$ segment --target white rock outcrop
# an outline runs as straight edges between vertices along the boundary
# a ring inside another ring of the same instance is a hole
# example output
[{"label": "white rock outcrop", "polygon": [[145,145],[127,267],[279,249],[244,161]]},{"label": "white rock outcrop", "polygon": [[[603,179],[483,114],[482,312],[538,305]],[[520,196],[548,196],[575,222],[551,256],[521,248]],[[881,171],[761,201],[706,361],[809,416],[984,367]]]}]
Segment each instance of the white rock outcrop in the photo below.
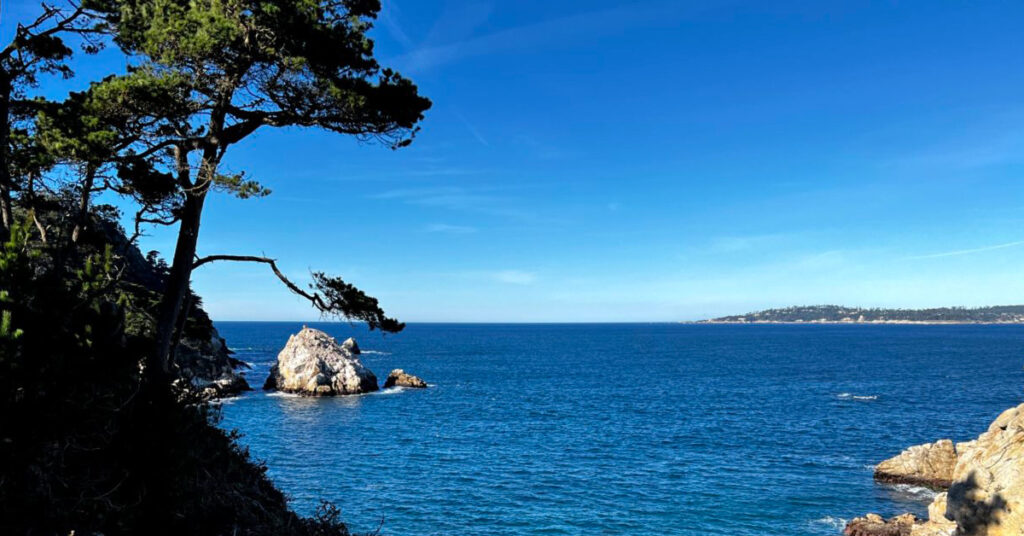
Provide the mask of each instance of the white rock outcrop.
[{"label": "white rock outcrop", "polygon": [[326,333],[305,326],[300,332],[290,337],[285,347],[280,353],[264,386],[265,390],[276,390],[313,396],[327,396],[360,394],[378,390],[378,381],[374,373],[364,366],[356,355],[358,347],[351,338],[351,344],[340,344]]}]

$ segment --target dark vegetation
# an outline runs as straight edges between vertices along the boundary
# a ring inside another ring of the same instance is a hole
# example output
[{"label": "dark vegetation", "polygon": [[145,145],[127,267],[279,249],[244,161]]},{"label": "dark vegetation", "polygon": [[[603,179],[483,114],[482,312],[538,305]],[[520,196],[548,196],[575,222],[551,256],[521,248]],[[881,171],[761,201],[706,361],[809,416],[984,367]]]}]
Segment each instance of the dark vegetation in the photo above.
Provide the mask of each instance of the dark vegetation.
[{"label": "dark vegetation", "polygon": [[[315,271],[307,289],[291,281],[266,256],[196,255],[204,199],[216,190],[243,198],[267,195],[268,190],[241,172],[224,172],[222,161],[229,148],[260,128],[295,127],[319,128],[399,147],[409,144],[429,103],[409,80],[377,65],[366,33],[380,7],[376,0],[87,0],[40,6],[38,18],[19,22],[10,43],[0,43],[0,534],[238,534],[349,534],[335,507],[325,504],[314,518],[300,518],[231,434],[215,427],[217,415],[180,377],[216,331],[188,284],[193,269],[219,260],[265,263],[283,283],[324,315],[359,320],[385,332],[399,332],[404,325],[384,314],[376,300],[340,278]],[[55,77],[72,78],[72,55],[82,62],[104,47],[123,53],[127,67],[57,101],[44,99],[41,88]],[[177,226],[179,237],[170,263],[138,251],[137,242],[151,225]]]},{"label": "dark vegetation", "polygon": [[777,309],[772,309],[741,315],[729,316],[713,319],[706,322],[737,323],[774,322],[899,322],[972,323],[1024,323],[1024,305],[998,306],[973,308],[955,307],[920,309],[903,309],[857,308],[832,305],[800,306]]}]

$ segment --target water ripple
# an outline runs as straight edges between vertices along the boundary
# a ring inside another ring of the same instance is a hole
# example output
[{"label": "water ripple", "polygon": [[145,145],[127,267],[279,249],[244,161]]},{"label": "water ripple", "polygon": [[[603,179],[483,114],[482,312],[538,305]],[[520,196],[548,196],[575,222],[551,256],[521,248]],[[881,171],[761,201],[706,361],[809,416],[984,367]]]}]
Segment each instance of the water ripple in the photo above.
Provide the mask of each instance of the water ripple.
[{"label": "water ripple", "polygon": [[[254,391],[223,405],[223,426],[240,429],[253,454],[267,462],[270,474],[302,513],[310,513],[321,497],[337,502],[355,531],[373,530],[383,515],[386,535],[469,534],[491,536],[542,534],[694,535],[837,534],[847,519],[873,511],[887,516],[907,510],[923,515],[932,491],[873,484],[871,466],[910,445],[947,437],[960,441],[976,436],[1001,410],[1020,402],[1022,328],[1010,326],[935,326],[427,325],[411,324],[400,336],[381,338],[344,324],[319,326],[341,340],[354,334],[362,345],[376,347],[363,361],[380,375],[399,367],[430,381],[432,389],[390,389],[371,396],[314,399]],[[218,323],[218,329],[255,367],[248,375],[253,386],[261,383],[278,350],[299,324]]]}]

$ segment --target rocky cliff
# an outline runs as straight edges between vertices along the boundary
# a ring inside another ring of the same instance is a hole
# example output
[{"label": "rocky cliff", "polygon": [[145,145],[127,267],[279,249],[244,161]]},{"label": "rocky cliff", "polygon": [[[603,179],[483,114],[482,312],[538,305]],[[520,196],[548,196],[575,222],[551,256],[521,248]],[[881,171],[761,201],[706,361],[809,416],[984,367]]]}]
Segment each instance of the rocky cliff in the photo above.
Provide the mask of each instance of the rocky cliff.
[{"label": "rocky cliff", "polygon": [[[850,521],[843,533],[850,536],[905,535],[916,536],[1024,536],[1024,404],[1004,411],[976,440],[955,445],[955,459],[947,492],[939,494],[928,508],[929,519],[921,522],[908,514],[887,520],[873,514]],[[900,473],[900,478],[931,479],[947,474],[951,443],[948,439],[936,443],[911,448],[896,458],[878,465],[885,475]]]},{"label": "rocky cliff", "polygon": [[[186,385],[206,399],[228,396],[250,389],[240,371],[247,367],[244,363],[231,357],[232,353],[203,308],[201,298],[190,291],[185,318],[175,353],[175,360],[180,378],[179,385]],[[155,319],[151,314],[159,300],[169,268],[154,252],[144,256],[136,246],[131,244],[118,224],[96,217],[83,235],[83,240],[100,246],[108,243],[124,266],[123,275],[127,295],[135,307],[127,308],[125,331],[131,335],[152,336],[155,328]]]},{"label": "rocky cliff", "polygon": [[951,440],[945,439],[937,442],[910,447],[897,456],[884,461],[877,465],[874,472],[874,478],[879,481],[890,483],[903,483],[945,489],[951,484],[955,465],[957,461],[957,453]]}]

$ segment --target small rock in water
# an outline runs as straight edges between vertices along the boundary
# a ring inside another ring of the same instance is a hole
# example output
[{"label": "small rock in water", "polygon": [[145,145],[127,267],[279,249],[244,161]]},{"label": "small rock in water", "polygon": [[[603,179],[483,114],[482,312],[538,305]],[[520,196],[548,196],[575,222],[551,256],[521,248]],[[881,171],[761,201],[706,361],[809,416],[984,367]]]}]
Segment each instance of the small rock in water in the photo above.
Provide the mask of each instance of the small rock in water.
[{"label": "small rock in water", "polygon": [[353,337],[350,337],[342,343],[342,347],[350,352],[354,355],[358,355],[362,353],[356,341]]},{"label": "small rock in water", "polygon": [[395,369],[391,371],[386,379],[383,387],[388,388],[398,386],[416,388],[427,388],[427,383],[419,377],[405,373],[403,369]]}]

